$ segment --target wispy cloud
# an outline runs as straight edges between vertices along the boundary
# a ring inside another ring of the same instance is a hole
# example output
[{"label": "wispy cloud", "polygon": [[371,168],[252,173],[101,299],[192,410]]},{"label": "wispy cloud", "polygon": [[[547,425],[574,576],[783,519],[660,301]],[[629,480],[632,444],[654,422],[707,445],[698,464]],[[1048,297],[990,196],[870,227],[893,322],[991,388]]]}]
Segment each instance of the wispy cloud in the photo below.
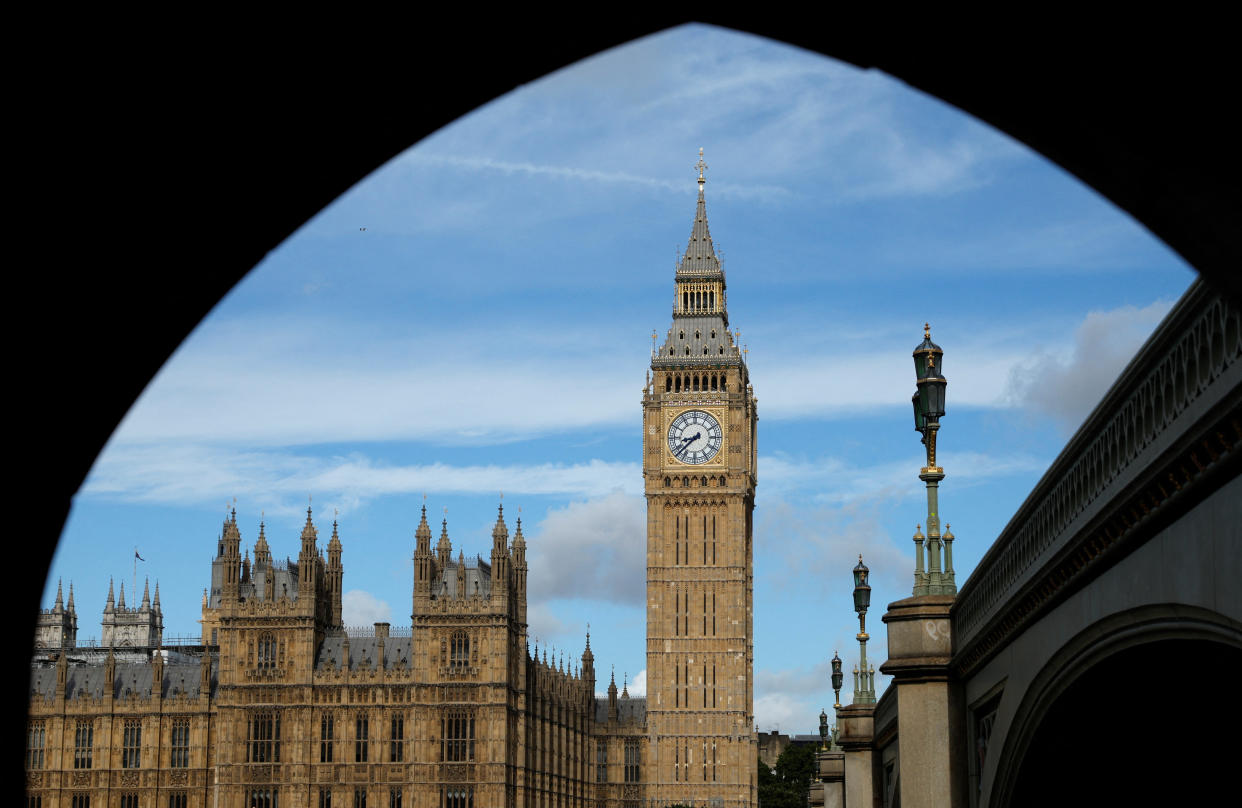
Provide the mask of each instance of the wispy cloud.
[{"label": "wispy cloud", "polygon": [[[415,150],[406,159],[412,164],[420,164],[457,167],[475,171],[535,177],[547,177],[595,183],[630,186],[673,193],[680,197],[685,197],[692,183],[684,180],[679,182],[618,171],[607,171],[529,162],[509,161],[480,157],[467,157],[431,153]],[[728,198],[768,200],[791,195],[787,188],[774,185],[749,186],[726,182],[712,184],[713,194]]]},{"label": "wispy cloud", "polygon": [[307,492],[314,492],[324,505],[348,512],[377,497],[433,491],[444,493],[490,493],[503,490],[518,493],[567,496],[601,496],[617,490],[636,492],[641,484],[641,470],[636,463],[592,461],[574,464],[452,465],[436,462],[408,465],[384,464],[358,453],[345,456],[321,456],[280,451],[247,451],[215,446],[188,445],[118,446],[99,458],[79,496],[120,502],[198,506],[214,506],[241,492],[274,514],[289,515],[303,508]]},{"label": "wispy cloud", "polygon": [[[549,346],[546,333],[521,331],[516,322],[506,321],[484,340],[478,338],[376,339],[362,327],[355,334],[345,325],[316,329],[260,320],[219,326],[209,323],[160,373],[123,420],[108,449],[157,444],[235,444],[251,448],[363,441],[406,440],[458,444],[493,444],[550,434],[636,424],[636,380],[642,379],[648,356],[641,346],[624,351],[592,334],[560,338],[560,346]],[[811,345],[795,351],[780,338],[755,369],[765,417],[784,419],[848,415],[877,406],[904,406],[903,392],[910,386],[907,344],[842,353]],[[1022,354],[1017,347],[977,348],[968,345],[955,348],[954,402],[978,406],[1005,406],[1006,376]]]},{"label": "wispy cloud", "polygon": [[[910,89],[878,71],[866,71],[749,34],[695,24],[648,37],[597,55],[516,90],[428,138],[419,148],[429,155],[488,155],[453,163],[458,166],[523,172],[532,177],[566,177],[683,191],[687,185],[644,178],[688,176],[687,148],[706,146],[708,163],[737,185],[713,184],[714,191],[776,201],[796,199],[787,189],[806,186],[810,176],[831,201],[951,194],[990,182],[996,162],[1027,158],[1030,154],[991,130],[927,96],[912,96]],[[651,168],[636,174],[608,169],[609,165],[633,165],[637,159]],[[619,98],[626,110],[624,127],[603,125],[616,119]],[[509,155],[536,155],[530,164]],[[553,149],[547,134],[558,132]]]}]

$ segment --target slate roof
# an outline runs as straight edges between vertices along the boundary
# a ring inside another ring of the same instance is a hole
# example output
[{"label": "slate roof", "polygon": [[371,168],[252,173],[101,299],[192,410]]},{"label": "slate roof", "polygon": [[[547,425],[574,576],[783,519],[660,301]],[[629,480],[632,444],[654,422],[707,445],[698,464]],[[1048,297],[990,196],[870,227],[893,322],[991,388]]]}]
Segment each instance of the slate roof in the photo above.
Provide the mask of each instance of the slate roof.
[{"label": "slate roof", "polygon": [[711,237],[706,213],[702,182],[700,182],[695,217],[687,247],[677,270],[677,279],[724,279],[724,274]]},{"label": "slate roof", "polygon": [[[474,565],[465,564],[465,597],[476,596],[486,599],[491,595],[491,565],[477,557]],[[458,562],[450,562],[433,583],[431,592],[434,597],[441,598],[445,597],[458,598]]]},{"label": "slate roof", "polygon": [[[375,670],[378,662],[378,637],[350,637],[348,667],[352,670]],[[412,637],[389,637],[385,642],[385,668],[389,670],[398,669],[412,669]],[[346,637],[339,635],[325,638],[316,661],[316,671],[326,671],[344,668],[344,648]]]},{"label": "slate roof", "polygon": [[[81,655],[70,649],[66,685],[66,698],[102,698],[105,694],[105,662],[99,658],[98,649],[92,649],[87,653]],[[165,662],[160,694],[165,698],[180,696],[196,698],[200,695],[201,661],[184,654],[175,654],[172,660]],[[153,667],[148,661],[116,661],[113,698],[132,697],[146,698],[151,696]],[[38,694],[50,699],[55,697],[57,675],[56,662],[40,658],[31,665],[30,696]],[[217,684],[215,673],[217,665],[213,663],[211,685],[213,697]]]},{"label": "slate roof", "polygon": [[676,315],[664,343],[658,350],[653,366],[695,364],[735,366],[741,363],[741,357],[723,317],[719,314],[703,315]]},{"label": "slate roof", "polygon": [[[646,717],[646,697],[631,698],[618,698],[617,702],[618,708],[618,722],[632,722],[645,723]],[[596,715],[595,720],[597,724],[607,723],[609,712],[609,698],[596,697]]]}]

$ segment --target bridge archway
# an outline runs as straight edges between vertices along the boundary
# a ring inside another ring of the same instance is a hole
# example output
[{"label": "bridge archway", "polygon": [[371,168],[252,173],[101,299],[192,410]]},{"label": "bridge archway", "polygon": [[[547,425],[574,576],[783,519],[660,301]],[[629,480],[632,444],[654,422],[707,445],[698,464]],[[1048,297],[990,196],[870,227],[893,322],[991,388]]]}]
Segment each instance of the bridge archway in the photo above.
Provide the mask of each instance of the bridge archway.
[{"label": "bridge archway", "polygon": [[[73,350],[19,348],[13,389],[24,391],[13,464],[38,483],[23,492],[20,559],[30,567],[14,584],[31,633],[44,579],[74,495],[109,436],[154,374],[205,314],[257,261],[326,204],[397,152],[514,86],[636,37],[685,21],[673,16],[579,26],[572,37],[525,14],[520,22],[493,18],[484,26],[463,17],[390,30],[399,47],[376,47],[372,24],[353,58],[350,30],[302,39],[262,32],[246,43],[233,25],[222,38],[195,19],[201,42],[180,34],[169,46],[98,36],[94,28],[58,33],[56,48],[91,66],[57,88],[58,103],[32,117],[23,161],[38,174],[38,193],[21,203],[29,210],[68,212],[56,220],[55,265],[78,271],[27,272],[13,296],[26,302],[45,334],[72,344]],[[974,115],[1041,152],[1135,216],[1215,283],[1242,297],[1237,267],[1236,200],[1231,193],[1237,149],[1225,120],[1228,48],[1215,44],[1229,33],[1196,27],[1180,37],[1174,21],[1162,20],[1155,38],[1165,59],[1150,60],[1152,37],[1118,36],[1113,21],[1094,30],[1085,22],[1068,31],[1057,18],[1043,24],[1055,35],[1044,35],[1037,16],[983,38],[958,24],[895,26],[888,19],[823,26],[751,11],[742,18],[712,19],[889,74]],[[179,88],[153,103],[148,78],[154,65]],[[181,287],[169,290],[169,255],[177,255]],[[124,272],[99,271],[101,257],[123,259]],[[423,77],[414,103],[402,82],[401,76]],[[83,120],[121,123],[94,127],[84,139]],[[228,59],[221,61],[219,42],[234,43]],[[147,305],[151,290],[161,290],[161,305]],[[23,92],[43,93],[37,82],[26,82]],[[14,760],[11,781],[24,776]]]},{"label": "bridge archway", "polygon": [[1050,658],[1025,693],[998,757],[987,804],[1015,808],[1063,803],[1067,798],[1074,804],[1196,804],[1218,793],[1220,773],[1227,771],[1231,745],[1215,740],[1231,730],[1231,717],[1242,715],[1242,694],[1227,682],[1226,673],[1242,667],[1242,625],[1220,614],[1180,604],[1158,604],[1112,615],[1081,632]]}]

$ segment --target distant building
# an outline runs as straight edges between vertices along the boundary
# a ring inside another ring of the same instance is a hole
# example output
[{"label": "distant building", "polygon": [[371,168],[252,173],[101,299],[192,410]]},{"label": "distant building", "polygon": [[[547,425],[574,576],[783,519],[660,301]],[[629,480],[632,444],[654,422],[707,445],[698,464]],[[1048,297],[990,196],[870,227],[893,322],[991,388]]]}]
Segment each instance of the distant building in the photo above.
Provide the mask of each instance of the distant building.
[{"label": "distant building", "polygon": [[823,743],[819,735],[799,734],[792,736],[782,734],[777,730],[772,730],[766,733],[758,733],[758,750],[759,760],[770,768],[774,768],[781,754],[790,746],[811,746],[818,748]]}]

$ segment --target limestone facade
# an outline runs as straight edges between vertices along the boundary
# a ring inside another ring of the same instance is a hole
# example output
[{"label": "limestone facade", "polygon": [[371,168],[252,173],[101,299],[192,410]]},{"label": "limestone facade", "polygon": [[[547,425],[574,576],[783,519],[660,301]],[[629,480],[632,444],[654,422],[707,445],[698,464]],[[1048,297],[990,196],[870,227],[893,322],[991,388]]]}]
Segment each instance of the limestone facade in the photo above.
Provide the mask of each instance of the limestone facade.
[{"label": "limestone facade", "polygon": [[757,798],[757,749],[753,705],[753,514],[755,490],[757,406],[743,353],[729,329],[724,272],[711,240],[704,202],[704,165],[700,159],[699,194],[690,240],[677,269],[673,321],[663,345],[653,349],[652,374],[643,396],[644,475],[648,507],[647,582],[647,711],[650,736],[649,791],[656,804],[753,805]]},{"label": "limestone facade", "polygon": [[97,648],[57,644],[35,649],[27,750],[27,795],[39,808],[281,806],[401,808],[509,805],[618,806],[641,803],[646,727],[644,703],[610,685],[608,699],[595,698],[595,668],[589,638],[580,660],[553,659],[527,647],[525,542],[519,522],[512,542],[501,511],[493,531],[491,562],[453,555],[446,522],[433,553],[425,511],[416,533],[413,625],[401,631],[381,622],[368,631],[346,630],[341,623],[342,546],[336,522],[324,557],[309,509],[297,561],[273,562],[262,526],[252,560],[240,553],[241,535],[234,512],[224,524],[203,606],[203,643],[195,646],[161,647],[160,642]]}]

